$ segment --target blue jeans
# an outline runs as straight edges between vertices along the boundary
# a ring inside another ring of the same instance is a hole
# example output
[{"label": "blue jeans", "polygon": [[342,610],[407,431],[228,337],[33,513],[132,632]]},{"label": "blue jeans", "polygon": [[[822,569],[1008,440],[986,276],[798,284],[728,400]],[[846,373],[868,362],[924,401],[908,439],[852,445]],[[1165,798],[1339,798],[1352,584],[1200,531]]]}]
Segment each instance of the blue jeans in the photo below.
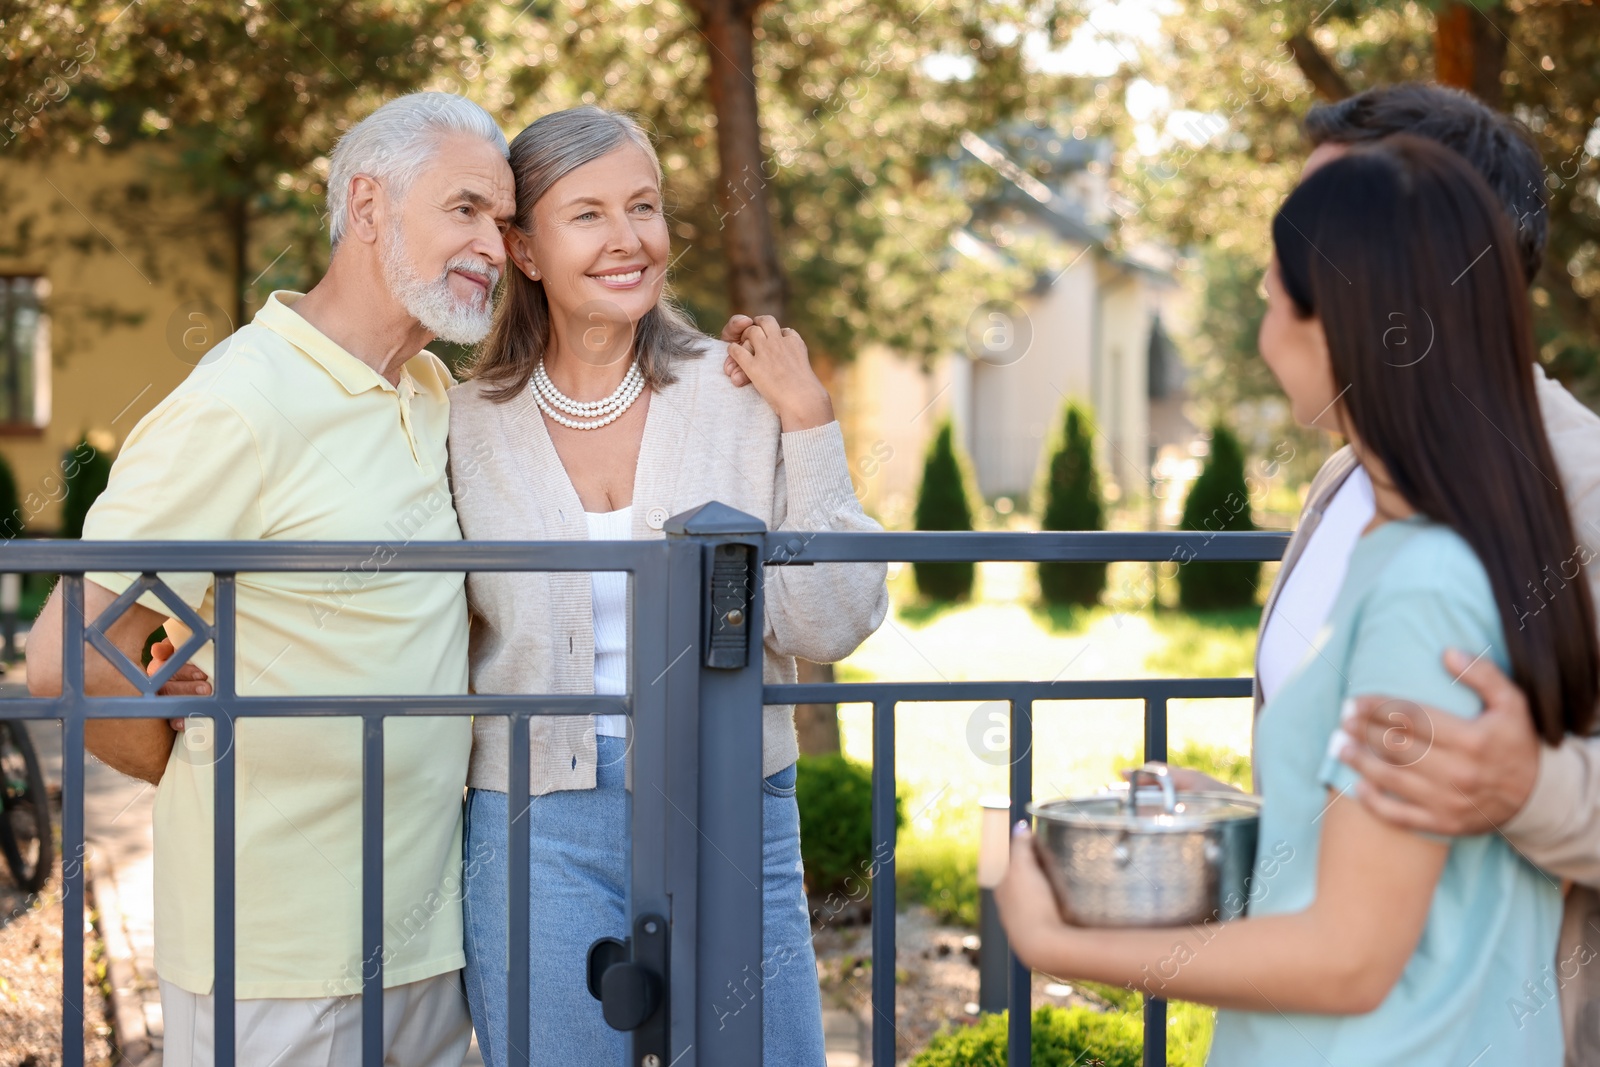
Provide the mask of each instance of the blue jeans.
[{"label": "blue jeans", "polygon": [[[530,966],[531,1063],[536,1067],[610,1067],[625,1064],[627,1036],[608,1027],[586,984],[588,949],[601,936],[626,937],[624,739],[600,736],[596,789],[554,792],[530,801],[530,927],[534,946]],[[820,998],[799,849],[799,814],[795,797],[795,769],[792,765],[765,779],[763,802],[763,1041],[767,1063],[791,1067],[823,1067],[825,1061]],[[467,808],[464,914],[467,998],[486,1067],[504,1067],[507,1031],[507,795],[498,791],[470,790]]]}]

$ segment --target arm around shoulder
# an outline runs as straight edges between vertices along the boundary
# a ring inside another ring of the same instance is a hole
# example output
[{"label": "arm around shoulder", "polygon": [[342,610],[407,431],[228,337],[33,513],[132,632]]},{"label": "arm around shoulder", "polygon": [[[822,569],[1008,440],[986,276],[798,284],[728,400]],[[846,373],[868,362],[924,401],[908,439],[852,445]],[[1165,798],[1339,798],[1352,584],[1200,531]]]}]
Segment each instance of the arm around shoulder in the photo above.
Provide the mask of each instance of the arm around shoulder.
[{"label": "arm around shoulder", "polygon": [[1600,888],[1600,737],[1568,737],[1558,747],[1541,746],[1539,773],[1533,790],[1523,808],[1502,826],[1501,831],[1508,841],[1534,864],[1555,875]]}]

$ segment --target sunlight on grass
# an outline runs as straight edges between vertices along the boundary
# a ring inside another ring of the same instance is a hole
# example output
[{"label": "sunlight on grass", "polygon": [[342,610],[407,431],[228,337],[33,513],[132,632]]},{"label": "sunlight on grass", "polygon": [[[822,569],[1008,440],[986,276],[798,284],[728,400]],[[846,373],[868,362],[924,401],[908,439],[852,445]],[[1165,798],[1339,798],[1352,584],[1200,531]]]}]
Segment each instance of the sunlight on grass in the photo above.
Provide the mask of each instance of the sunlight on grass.
[{"label": "sunlight on grass", "polygon": [[1151,626],[1160,639],[1157,647],[1147,656],[1145,666],[1149,672],[1177,677],[1233,677],[1251,675],[1260,612],[1258,607],[1233,611],[1195,614],[1161,611],[1151,615]]},{"label": "sunlight on grass", "polygon": [[[1021,564],[986,564],[979,567],[977,598],[971,602],[920,610],[908,567],[891,579],[893,608],[883,627],[836,669],[840,682],[931,681],[1239,676],[1251,673],[1257,611],[1188,616],[1172,610],[1116,611],[1104,607],[1047,611],[1028,601],[1031,577]],[[896,850],[900,904],[925,903],[947,922],[976,923],[975,865],[983,797],[1007,794],[1010,754],[1006,748],[1008,706],[1002,702],[900,703],[896,713],[896,779],[907,819]],[[1033,795],[1040,800],[1091,793],[1119,779],[1120,770],[1142,763],[1143,703],[1137,700],[1040,701],[1034,705]],[[1173,700],[1169,707],[1169,744],[1172,760],[1248,789],[1251,702],[1247,699]],[[871,764],[873,724],[870,705],[840,705],[841,747],[851,759]]]}]

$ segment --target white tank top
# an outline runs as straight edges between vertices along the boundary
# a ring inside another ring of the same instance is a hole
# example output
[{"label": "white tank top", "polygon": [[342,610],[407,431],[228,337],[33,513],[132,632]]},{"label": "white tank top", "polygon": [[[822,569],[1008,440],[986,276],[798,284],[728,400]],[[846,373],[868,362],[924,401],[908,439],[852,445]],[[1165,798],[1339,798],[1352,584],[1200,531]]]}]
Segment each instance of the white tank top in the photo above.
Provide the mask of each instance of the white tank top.
[{"label": "white tank top", "polygon": [[[598,694],[625,694],[627,687],[627,573],[621,571],[591,572],[592,609],[594,637],[594,692]],[[607,513],[585,513],[590,540],[631,540],[631,506]],[[595,716],[597,735],[626,737],[626,717],[621,715]]]}]

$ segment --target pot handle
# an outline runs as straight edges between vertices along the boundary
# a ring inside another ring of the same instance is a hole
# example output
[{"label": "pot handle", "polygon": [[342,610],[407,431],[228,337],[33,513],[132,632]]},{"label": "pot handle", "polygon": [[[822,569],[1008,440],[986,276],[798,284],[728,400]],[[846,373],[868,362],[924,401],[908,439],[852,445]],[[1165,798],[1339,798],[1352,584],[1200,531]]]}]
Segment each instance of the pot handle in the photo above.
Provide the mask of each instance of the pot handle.
[{"label": "pot handle", "polygon": [[1141,778],[1154,779],[1161,790],[1165,814],[1175,814],[1177,804],[1175,788],[1169,775],[1167,766],[1163,763],[1151,762],[1130,772],[1126,807],[1130,815],[1137,812],[1137,791]]}]

